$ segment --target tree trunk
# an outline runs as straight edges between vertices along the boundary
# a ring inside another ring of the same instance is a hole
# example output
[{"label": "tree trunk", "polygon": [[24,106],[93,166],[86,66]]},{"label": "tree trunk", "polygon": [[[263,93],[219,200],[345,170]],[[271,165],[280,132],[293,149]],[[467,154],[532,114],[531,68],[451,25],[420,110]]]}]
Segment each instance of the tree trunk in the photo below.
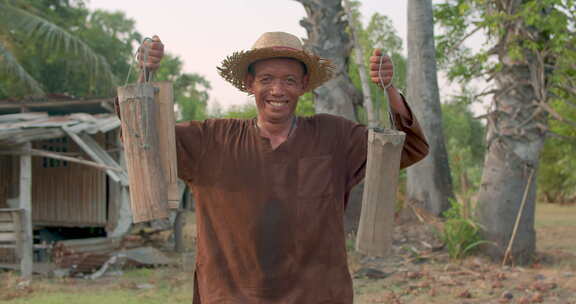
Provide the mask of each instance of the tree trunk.
[{"label": "tree trunk", "polygon": [[308,15],[299,23],[307,30],[308,38],[304,40],[306,48],[321,57],[331,60],[336,67],[334,78],[318,88],[314,90],[316,113],[326,113],[341,116],[354,121],[356,120],[354,108],[354,104],[361,104],[361,95],[352,83],[348,75],[348,61],[352,46],[346,30],[347,22],[344,18],[345,14],[340,0],[296,0],[303,5]]},{"label": "tree trunk", "polygon": [[[493,112],[489,115],[487,140],[489,147],[485,160],[481,185],[479,193],[477,215],[482,227],[483,237],[494,244],[484,246],[484,252],[494,259],[502,260],[511,237],[527,185],[530,185],[511,252],[512,262],[520,264],[528,263],[532,258],[535,250],[535,235],[534,224],[536,189],[536,181],[528,182],[531,170],[538,170],[539,156],[544,144],[547,115],[539,106],[547,102],[546,84],[550,71],[544,68],[546,59],[532,49],[522,48],[523,59],[509,57],[509,44],[514,42],[509,35],[524,35],[545,44],[545,35],[517,20],[502,24],[504,35],[501,36],[496,48],[502,69],[495,72],[494,77],[498,91],[493,98]],[[523,1],[500,1],[500,13],[515,14]]]},{"label": "tree trunk", "polygon": [[[301,20],[300,24],[307,30],[308,38],[304,40],[306,48],[321,57],[331,60],[335,66],[335,77],[314,91],[316,113],[326,113],[341,116],[351,120],[356,121],[354,105],[362,105],[362,97],[360,92],[356,89],[348,75],[348,62],[352,47],[350,40],[346,32],[347,22],[345,18],[345,13],[341,4],[341,0],[296,0],[303,5],[307,13],[307,17]],[[353,234],[357,231],[360,215],[360,211],[362,200],[362,188],[360,184],[352,190],[347,207],[345,218],[346,231]]]},{"label": "tree trunk", "polygon": [[363,104],[367,114],[368,126],[372,128],[379,126],[379,120],[373,106],[370,88],[370,81],[367,74],[365,64],[364,49],[359,42],[354,23],[352,9],[350,4],[350,0],[344,0],[347,17],[349,24],[349,28],[351,33],[353,46],[355,54],[355,60],[358,67],[361,84],[363,99]]},{"label": "tree trunk", "polygon": [[413,112],[419,121],[430,146],[429,155],[422,161],[408,169],[407,193],[409,201],[417,203],[435,215],[440,215],[451,206],[449,200],[454,197],[447,153],[444,141],[442,126],[442,118],[437,77],[434,40],[434,29],[431,0],[408,0],[408,9],[408,96]]}]

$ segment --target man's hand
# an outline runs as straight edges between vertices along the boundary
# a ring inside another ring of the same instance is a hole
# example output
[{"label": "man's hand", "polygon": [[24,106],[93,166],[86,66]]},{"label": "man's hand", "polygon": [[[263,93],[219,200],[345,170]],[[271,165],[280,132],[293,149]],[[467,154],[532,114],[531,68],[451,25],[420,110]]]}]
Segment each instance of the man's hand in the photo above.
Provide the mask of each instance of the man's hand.
[{"label": "man's hand", "polygon": [[[138,54],[138,61],[140,68],[146,67],[147,71],[151,72],[155,71],[159,68],[161,60],[164,54],[164,46],[158,36],[154,35],[152,38],[152,41],[148,40],[145,41],[140,48]],[[146,62],[144,62],[145,57],[146,57]],[[147,58],[146,56],[147,51]]]},{"label": "man's hand", "polygon": [[[392,82],[393,77],[394,73],[394,68],[393,64],[391,60],[387,55],[383,55],[381,49],[375,49],[372,56],[370,58],[370,73],[371,81],[376,84],[381,88],[387,88]],[[380,66],[381,56],[382,58],[382,65]],[[381,74],[382,79],[379,78]]]}]

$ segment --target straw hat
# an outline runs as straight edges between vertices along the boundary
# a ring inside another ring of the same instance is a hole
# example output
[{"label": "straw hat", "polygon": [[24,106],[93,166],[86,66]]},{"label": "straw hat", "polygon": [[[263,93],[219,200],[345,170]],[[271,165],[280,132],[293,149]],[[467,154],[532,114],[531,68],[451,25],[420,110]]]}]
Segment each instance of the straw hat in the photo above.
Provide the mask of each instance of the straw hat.
[{"label": "straw hat", "polygon": [[293,35],[283,32],[267,32],[260,36],[253,46],[251,50],[236,52],[226,58],[218,69],[220,75],[226,80],[231,83],[241,91],[249,93],[244,81],[249,65],[260,60],[274,58],[293,58],[298,60],[306,65],[309,81],[306,92],[313,90],[325,82],[332,78],[335,67],[329,60],[317,56],[304,50],[300,39]]}]

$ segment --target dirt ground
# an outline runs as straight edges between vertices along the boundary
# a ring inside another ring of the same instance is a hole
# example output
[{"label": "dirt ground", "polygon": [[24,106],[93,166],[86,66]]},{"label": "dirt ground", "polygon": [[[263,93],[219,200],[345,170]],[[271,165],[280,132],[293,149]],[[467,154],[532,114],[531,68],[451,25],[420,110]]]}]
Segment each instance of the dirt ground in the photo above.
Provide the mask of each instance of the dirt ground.
[{"label": "dirt ground", "polygon": [[[414,304],[425,303],[551,303],[576,304],[576,206],[566,206],[539,204],[537,208],[536,224],[538,253],[534,264],[523,267],[503,267],[482,257],[474,256],[461,261],[450,261],[445,250],[439,250],[440,244],[435,235],[435,226],[414,221],[397,226],[394,242],[394,256],[386,259],[372,259],[353,252],[351,243],[349,258],[351,272],[354,276],[355,304],[380,303],[410,303]],[[0,303],[47,303],[99,303],[152,304],[191,303],[192,288],[193,253],[173,257],[179,262],[173,267],[128,270],[121,274],[107,276],[94,281],[78,278],[57,278],[37,277],[31,282],[22,282],[16,274],[9,272],[0,272]],[[193,243],[194,221],[192,217],[186,231],[189,244]]]}]

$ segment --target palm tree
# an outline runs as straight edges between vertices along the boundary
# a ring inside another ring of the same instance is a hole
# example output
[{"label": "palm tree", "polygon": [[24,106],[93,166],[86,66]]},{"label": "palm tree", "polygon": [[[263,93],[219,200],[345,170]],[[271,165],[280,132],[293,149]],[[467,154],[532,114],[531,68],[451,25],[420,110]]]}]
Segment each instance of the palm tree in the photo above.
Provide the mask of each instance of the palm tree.
[{"label": "palm tree", "polygon": [[61,27],[43,17],[42,12],[34,7],[24,0],[0,0],[0,73],[5,73],[12,80],[21,84],[26,88],[25,95],[40,96],[46,95],[43,86],[26,68],[15,55],[18,50],[17,42],[34,42],[41,43],[55,52],[60,52],[81,58],[89,69],[91,74],[102,87],[110,87],[116,83],[116,79],[106,59],[92,50],[87,44]]}]

